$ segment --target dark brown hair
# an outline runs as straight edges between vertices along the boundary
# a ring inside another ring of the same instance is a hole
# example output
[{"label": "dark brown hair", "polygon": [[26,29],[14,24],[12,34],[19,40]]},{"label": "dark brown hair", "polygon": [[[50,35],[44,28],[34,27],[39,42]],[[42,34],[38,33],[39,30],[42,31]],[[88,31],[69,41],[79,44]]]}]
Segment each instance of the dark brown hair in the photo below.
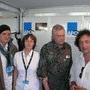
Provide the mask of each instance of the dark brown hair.
[{"label": "dark brown hair", "polygon": [[79,32],[76,37],[75,40],[74,44],[78,47],[79,51],[80,49],[80,45],[79,47],[80,39],[81,37],[85,35],[86,35],[90,37],[90,31],[88,29],[84,29],[80,31]]},{"label": "dark brown hair", "polygon": [[9,30],[10,32],[10,27],[7,25],[4,24],[0,25],[0,34],[4,31]]},{"label": "dark brown hair", "polygon": [[36,38],[33,34],[29,34],[29,33],[25,35],[22,40],[22,49],[26,48],[25,47],[25,40],[26,40],[30,37],[33,41],[34,39],[34,43],[33,50],[35,48],[37,39]]}]

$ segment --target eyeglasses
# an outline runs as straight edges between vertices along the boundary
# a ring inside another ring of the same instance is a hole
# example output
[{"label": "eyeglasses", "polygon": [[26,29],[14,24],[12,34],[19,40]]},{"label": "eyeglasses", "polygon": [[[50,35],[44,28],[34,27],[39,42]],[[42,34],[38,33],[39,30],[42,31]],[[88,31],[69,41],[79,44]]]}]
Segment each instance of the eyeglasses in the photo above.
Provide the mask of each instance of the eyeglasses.
[{"label": "eyeglasses", "polygon": [[82,66],[81,71],[79,75],[80,78],[82,78],[83,71],[85,67],[83,67]]}]

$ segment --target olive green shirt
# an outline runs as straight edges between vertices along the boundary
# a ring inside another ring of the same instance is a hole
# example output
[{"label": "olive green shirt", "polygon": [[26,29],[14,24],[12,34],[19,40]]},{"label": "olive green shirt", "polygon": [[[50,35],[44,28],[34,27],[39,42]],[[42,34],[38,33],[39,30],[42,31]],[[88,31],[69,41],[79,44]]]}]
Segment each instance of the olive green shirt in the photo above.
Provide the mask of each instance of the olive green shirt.
[{"label": "olive green shirt", "polygon": [[39,65],[37,72],[38,77],[43,77],[41,78],[48,77],[50,89],[53,90],[69,90],[69,82],[70,74],[70,70],[72,63],[72,57],[71,48],[69,44],[65,43],[64,42],[63,48],[59,48],[54,42],[50,42],[46,44],[41,48],[40,56],[40,60]]}]

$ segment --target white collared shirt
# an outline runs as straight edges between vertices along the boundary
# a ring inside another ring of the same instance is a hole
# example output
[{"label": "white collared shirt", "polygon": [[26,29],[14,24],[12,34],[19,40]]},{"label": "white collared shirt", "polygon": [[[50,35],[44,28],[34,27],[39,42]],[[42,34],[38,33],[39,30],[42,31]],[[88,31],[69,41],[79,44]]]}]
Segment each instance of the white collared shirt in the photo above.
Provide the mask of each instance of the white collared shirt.
[{"label": "white collared shirt", "polygon": [[33,50],[31,50],[27,56],[25,54],[23,50],[23,58],[26,66],[27,66],[29,62],[32,55]]},{"label": "white collared shirt", "polygon": [[[18,77],[16,81],[16,90],[40,90],[39,84],[39,80],[36,73],[37,71],[39,60],[39,53],[35,51],[34,51],[33,56],[27,71],[27,79],[29,82],[29,84],[24,84],[23,82],[25,79],[25,69],[22,58],[22,52],[25,52],[23,51],[19,51],[21,52],[17,52],[14,57],[14,64],[18,71]],[[33,49],[32,52],[31,50],[28,56],[27,54],[27,60],[26,65],[28,63],[32,54]],[[24,55],[24,59],[25,57],[25,53],[23,53]]]},{"label": "white collared shirt", "polygon": [[83,71],[83,74],[81,80],[81,86],[89,90],[90,90],[90,60],[85,67]]},{"label": "white collared shirt", "polygon": [[4,50],[7,51],[8,49],[8,43],[4,46],[3,47],[2,43],[0,43]]},{"label": "white collared shirt", "polygon": [[[88,63],[85,67],[85,63],[83,55],[80,51],[80,54],[79,52],[77,58],[74,54],[73,59],[73,64],[71,70],[70,74],[71,72],[71,81],[75,81],[77,85],[87,89],[90,90],[90,62],[88,62]],[[83,74],[82,72],[82,77],[80,78],[79,76],[81,72],[82,67],[84,67]],[[75,56],[75,57],[74,58],[74,56]]]}]

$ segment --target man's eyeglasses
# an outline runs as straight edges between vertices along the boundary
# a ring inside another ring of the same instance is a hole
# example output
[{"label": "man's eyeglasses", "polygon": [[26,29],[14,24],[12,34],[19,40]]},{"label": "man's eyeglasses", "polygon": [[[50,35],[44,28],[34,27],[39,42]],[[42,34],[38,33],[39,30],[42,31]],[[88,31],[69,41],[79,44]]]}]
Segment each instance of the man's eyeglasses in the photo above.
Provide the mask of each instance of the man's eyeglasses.
[{"label": "man's eyeglasses", "polygon": [[80,78],[82,78],[83,71],[85,67],[83,67],[82,66],[81,71],[79,75]]}]

